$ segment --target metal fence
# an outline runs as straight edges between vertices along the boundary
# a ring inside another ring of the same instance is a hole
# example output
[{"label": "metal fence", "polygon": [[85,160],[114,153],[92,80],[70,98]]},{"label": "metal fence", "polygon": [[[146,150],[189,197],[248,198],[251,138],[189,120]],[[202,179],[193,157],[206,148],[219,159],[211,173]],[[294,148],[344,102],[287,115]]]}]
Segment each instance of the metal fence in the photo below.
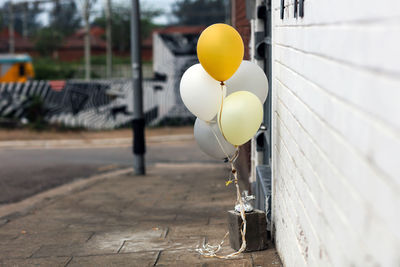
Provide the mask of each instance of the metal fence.
[{"label": "metal fence", "polygon": [[[89,129],[111,129],[125,125],[131,121],[133,108],[132,84],[130,80],[124,79],[115,79],[113,80],[98,80],[89,82],[76,80],[62,81],[32,81],[24,83],[0,83],[0,116],[20,120],[26,120],[28,109],[34,98],[39,98],[43,104],[45,111],[45,120],[51,124],[59,124],[71,127],[83,127]],[[148,125],[156,124],[168,116],[173,110],[173,116],[184,117],[191,116],[185,108],[181,108],[176,99],[176,88],[169,88],[169,84],[164,81],[150,80],[143,80],[144,109],[146,121]]]}]

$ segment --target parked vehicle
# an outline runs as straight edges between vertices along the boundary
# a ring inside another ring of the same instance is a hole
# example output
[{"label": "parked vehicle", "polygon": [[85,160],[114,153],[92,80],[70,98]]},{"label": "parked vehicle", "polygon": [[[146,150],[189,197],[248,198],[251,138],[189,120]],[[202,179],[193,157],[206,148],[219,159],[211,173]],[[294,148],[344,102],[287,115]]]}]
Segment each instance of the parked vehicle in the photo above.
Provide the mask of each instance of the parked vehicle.
[{"label": "parked vehicle", "polygon": [[26,81],[34,78],[34,70],[31,57],[26,54],[0,54],[0,82],[26,82]]}]

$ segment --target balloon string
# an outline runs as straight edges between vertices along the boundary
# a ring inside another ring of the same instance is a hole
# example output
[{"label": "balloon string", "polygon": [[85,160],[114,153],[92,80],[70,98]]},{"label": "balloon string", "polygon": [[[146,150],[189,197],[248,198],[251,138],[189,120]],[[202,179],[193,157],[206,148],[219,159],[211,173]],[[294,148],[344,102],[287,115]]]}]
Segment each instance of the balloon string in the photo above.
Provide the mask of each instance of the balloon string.
[{"label": "balloon string", "polygon": [[239,204],[241,208],[240,213],[242,221],[241,230],[240,228],[242,242],[241,246],[239,250],[227,255],[219,255],[217,254],[220,250],[226,238],[230,234],[227,232],[219,244],[215,245],[211,245],[207,243],[203,244],[201,248],[196,248],[196,251],[200,254],[205,257],[211,258],[215,258],[228,259],[236,257],[246,249],[246,234],[247,224],[244,206],[239,187],[238,180],[237,171],[234,166],[234,163],[238,157],[239,153],[238,147],[236,147],[235,154],[230,158],[226,155],[229,159],[230,164],[232,169],[232,173],[234,176],[234,181],[236,189],[236,194],[237,198],[236,201],[236,205]]},{"label": "balloon string", "polygon": [[[225,155],[228,159],[231,167],[231,172],[234,176],[234,181],[236,189],[236,195],[237,197],[235,205],[240,204],[240,213],[242,221],[242,224],[240,229],[242,242],[240,249],[237,251],[227,255],[217,255],[226,239],[230,232],[227,232],[221,241],[218,245],[211,245],[207,243],[203,244],[202,248],[197,248],[196,251],[200,254],[205,257],[214,258],[228,259],[233,258],[237,256],[245,250],[247,245],[245,236],[246,234],[247,224],[244,206],[243,201],[241,197],[240,188],[238,182],[237,170],[234,166],[234,164],[237,159],[239,155],[239,149],[236,145],[236,150],[233,156],[231,157],[227,154],[220,141],[213,128],[211,126],[211,129],[221,149]],[[218,122],[222,135],[226,139],[223,133],[221,125],[221,116],[223,104],[224,92],[224,84],[225,83],[221,82],[222,96]]]},{"label": "balloon string", "polygon": [[212,132],[214,136],[217,141],[218,144],[225,155],[228,159],[230,161],[231,159],[228,154],[225,150],[219,139],[214,130],[213,127],[210,126]]},{"label": "balloon string", "polygon": [[223,107],[224,101],[224,86],[225,86],[224,82],[221,82],[221,90],[222,92],[221,97],[221,101],[220,110],[218,114],[219,119],[218,120],[218,125],[224,138],[226,139],[226,138],[223,131],[221,123],[221,119]]}]

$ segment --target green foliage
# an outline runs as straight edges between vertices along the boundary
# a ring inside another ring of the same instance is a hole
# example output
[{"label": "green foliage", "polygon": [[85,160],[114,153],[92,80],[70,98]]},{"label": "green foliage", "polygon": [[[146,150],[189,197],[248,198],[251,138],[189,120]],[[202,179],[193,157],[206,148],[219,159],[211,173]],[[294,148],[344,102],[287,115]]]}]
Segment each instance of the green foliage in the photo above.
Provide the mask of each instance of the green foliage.
[{"label": "green foliage", "polygon": [[5,13],[1,7],[0,12],[0,29],[3,29],[5,26],[4,19],[5,21]]},{"label": "green foliage", "polygon": [[80,28],[81,24],[81,16],[80,12],[77,7],[75,1],[59,1],[54,4],[53,8],[50,13],[50,24],[53,29],[64,37],[69,35],[73,33]]},{"label": "green foliage", "polygon": [[[77,70],[81,69],[84,62],[84,58],[78,61],[70,62],[66,62],[53,59],[49,57],[41,57],[39,58],[34,58],[33,62],[35,73],[35,79],[38,80],[68,79],[75,79],[84,78],[84,72]],[[100,65],[104,66],[106,61],[106,55],[93,55],[91,58],[91,62],[92,66]],[[130,66],[131,60],[129,56],[125,57],[121,57],[113,56],[113,65],[125,65]],[[91,76],[94,80],[94,78],[105,78],[100,76],[94,72],[92,72]],[[143,62],[143,64],[151,64],[151,62]]]},{"label": "green foliage", "polygon": [[47,58],[40,58],[33,61],[35,73],[35,79],[39,80],[64,79],[69,79],[75,77],[76,68],[73,64],[65,62],[60,62]]},{"label": "green foliage", "polygon": [[[14,1],[13,5],[14,15],[14,28],[16,32],[22,34],[23,30],[23,22],[25,18],[26,20],[27,30],[28,36],[33,36],[41,26],[37,19],[38,15],[43,11],[39,5],[24,5]],[[0,9],[0,30],[4,27],[9,24],[9,5],[10,1],[6,1]]]},{"label": "green foliage", "polygon": [[209,25],[220,22],[225,22],[228,15],[225,11],[229,10],[228,2],[225,0],[177,0],[177,2],[173,5],[172,10],[172,14],[177,18],[179,23],[185,25]]},{"label": "green foliage", "polygon": [[[118,49],[120,51],[130,51],[130,6],[128,2],[128,4],[119,3],[113,5],[111,13],[112,37],[112,41],[113,47]],[[152,22],[153,18],[158,16],[163,13],[161,9],[157,9],[151,8],[144,6],[141,11],[141,36],[142,40],[150,36],[153,29],[154,29],[158,26]],[[104,14],[101,14],[99,17],[95,18],[92,24],[105,28],[106,26],[106,19]]]},{"label": "green foliage", "polygon": [[[105,65],[106,59],[106,55],[92,55],[91,58],[91,64],[96,65]],[[129,64],[131,63],[131,59],[130,56],[124,57],[113,56],[112,59],[112,63],[113,65],[120,64]],[[81,64],[84,63],[84,59],[81,59],[80,62]]]},{"label": "green foliage", "polygon": [[35,48],[39,53],[40,55],[45,56],[51,56],[54,51],[60,46],[62,39],[62,34],[53,28],[49,27],[45,27],[45,28],[40,29],[37,34],[35,44]]},{"label": "green foliage", "polygon": [[37,131],[43,130],[46,128],[47,124],[45,120],[45,116],[47,112],[46,107],[45,109],[44,103],[41,97],[37,96],[33,96],[28,105],[26,109],[26,118],[27,118],[29,122],[29,126],[35,130],[39,130]]}]

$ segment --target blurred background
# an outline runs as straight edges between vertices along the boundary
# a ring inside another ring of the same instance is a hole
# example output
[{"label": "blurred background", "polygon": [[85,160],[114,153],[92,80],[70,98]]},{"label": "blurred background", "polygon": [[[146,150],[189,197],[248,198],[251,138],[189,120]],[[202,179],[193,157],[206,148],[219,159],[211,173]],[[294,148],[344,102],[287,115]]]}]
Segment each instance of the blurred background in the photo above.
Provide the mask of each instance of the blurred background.
[{"label": "blurred background", "polygon": [[[67,0],[25,0],[3,1],[0,14],[0,61],[1,67],[0,82],[27,82],[20,90],[1,90],[2,105],[0,109],[1,125],[29,124],[36,129],[44,128],[45,124],[92,129],[110,129],[123,126],[131,119],[132,104],[129,100],[130,87],[129,80],[132,75],[130,52],[130,1],[84,0],[71,1]],[[144,105],[146,120],[149,125],[170,124],[191,121],[191,117],[182,106],[176,91],[179,78],[186,68],[197,61],[195,47],[200,32],[208,25],[218,22],[229,22],[230,14],[229,1],[224,0],[212,1],[148,1],[141,1],[141,51],[143,66]],[[73,98],[70,104],[64,99]],[[12,87],[12,84],[2,86]]]},{"label": "blurred background", "polygon": [[[119,0],[13,0],[0,3],[0,141],[4,141],[0,157],[0,181],[3,185],[0,194],[0,204],[12,202],[77,178],[132,165],[132,136],[131,123],[133,116],[133,104],[131,54],[131,2]],[[199,35],[206,26],[218,22],[230,22],[231,3],[227,0],[200,0],[196,1],[168,0],[163,1],[143,0],[140,4],[140,33],[143,82],[143,109],[148,136],[177,135],[192,139],[194,117],[184,106],[179,95],[179,82],[184,70],[197,62],[196,45]],[[86,142],[101,139],[103,144],[84,148],[79,145],[66,145],[75,147],[66,150],[64,145],[46,151],[42,147],[50,141],[71,139]],[[147,149],[148,164],[168,160],[166,147],[154,145]],[[177,161],[213,161],[200,152],[179,156],[182,146],[171,147]],[[3,150],[16,147],[15,141],[38,141],[34,150]]]}]

